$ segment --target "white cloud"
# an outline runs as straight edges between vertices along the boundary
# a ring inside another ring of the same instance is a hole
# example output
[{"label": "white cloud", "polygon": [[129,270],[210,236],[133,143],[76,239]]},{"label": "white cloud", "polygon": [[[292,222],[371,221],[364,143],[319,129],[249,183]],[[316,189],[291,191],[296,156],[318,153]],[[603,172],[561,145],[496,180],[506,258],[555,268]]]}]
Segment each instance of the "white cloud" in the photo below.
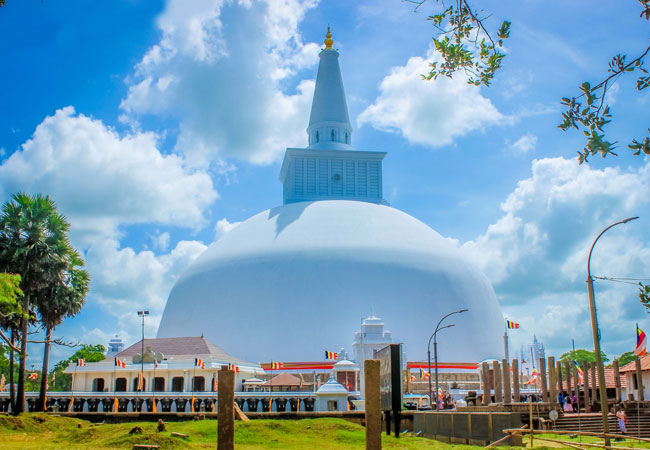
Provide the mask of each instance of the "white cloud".
[{"label": "white cloud", "polygon": [[440,76],[437,80],[423,81],[421,75],[429,72],[429,62],[437,58],[431,50],[426,57],[411,57],[405,66],[393,67],[380,84],[381,95],[359,115],[358,122],[359,127],[366,123],[380,130],[400,133],[412,143],[435,147],[449,145],[457,138],[473,131],[482,130],[489,126],[496,125],[507,120],[496,108],[489,99],[482,96],[479,88],[466,84],[466,77],[459,73],[452,79]]},{"label": "white cloud", "polygon": [[157,149],[157,136],[152,133],[135,133],[122,136],[101,122],[76,113],[72,107],[65,107],[46,119],[37,127],[32,138],[24,143],[21,150],[14,153],[0,167],[0,198],[7,199],[10,194],[19,190],[31,193],[42,192],[50,195],[73,224],[73,235],[79,241],[88,243],[96,236],[115,235],[120,224],[158,223],[199,228],[206,222],[202,211],[218,197],[210,177],[206,172],[187,168],[182,157],[175,155],[164,155]]},{"label": "white cloud", "polygon": [[216,239],[218,239],[230,231],[238,226],[242,222],[230,222],[225,218],[223,218],[217,222],[215,226],[215,235]]},{"label": "white cloud", "polygon": [[536,148],[538,140],[537,136],[530,133],[526,133],[525,135],[521,136],[518,140],[513,143],[506,139],[506,145],[512,150],[516,153],[520,154],[524,154],[528,153]]},{"label": "white cloud", "polygon": [[[576,338],[577,345],[590,348],[590,330],[585,280],[587,257],[591,243],[605,226],[627,217],[640,215],[650,207],[650,164],[634,169],[624,170],[617,168],[596,169],[562,158],[534,160],[531,178],[522,180],[502,204],[503,216],[475,240],[462,245],[462,250],[480,266],[492,282],[504,309],[509,317],[522,323],[522,329],[514,339],[520,343],[537,334],[557,356],[569,346],[571,337]],[[597,244],[591,262],[592,274],[601,276],[642,277],[650,272],[650,237],[640,220],[610,230]],[[638,301],[634,285],[603,282],[596,282],[596,295],[605,351],[617,355],[632,348],[630,336],[635,322],[646,318],[645,311]]]},{"label": "white cloud", "polygon": [[176,145],[177,151],[184,153],[194,165],[204,165],[229,156],[257,163],[269,163],[279,158],[286,147],[307,141],[305,131],[313,89],[313,81],[302,80],[293,87],[283,85],[297,70],[316,64],[319,45],[303,44],[297,28],[306,11],[315,6],[317,1],[275,0],[241,2],[210,0],[188,3],[178,0],[171,0],[158,20],[158,26],[162,32],[161,40],[149,49],[136,68],[135,74],[127,80],[129,91],[121,106],[127,118],[136,126],[140,115],[149,114],[174,117],[179,120],[180,133]]}]

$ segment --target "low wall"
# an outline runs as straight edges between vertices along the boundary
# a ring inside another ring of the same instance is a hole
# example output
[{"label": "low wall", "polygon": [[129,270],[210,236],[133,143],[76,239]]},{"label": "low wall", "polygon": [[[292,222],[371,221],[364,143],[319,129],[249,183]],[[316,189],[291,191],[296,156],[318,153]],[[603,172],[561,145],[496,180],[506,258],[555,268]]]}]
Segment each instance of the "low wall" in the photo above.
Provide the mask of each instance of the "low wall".
[{"label": "low wall", "polygon": [[[434,412],[413,412],[413,432],[421,432],[423,436],[448,443],[477,445],[484,446],[506,436],[502,430],[512,428],[519,428],[523,425],[522,420],[522,414],[514,412],[470,412],[446,411]],[[504,443],[504,445],[521,446],[521,437],[514,437]]]}]

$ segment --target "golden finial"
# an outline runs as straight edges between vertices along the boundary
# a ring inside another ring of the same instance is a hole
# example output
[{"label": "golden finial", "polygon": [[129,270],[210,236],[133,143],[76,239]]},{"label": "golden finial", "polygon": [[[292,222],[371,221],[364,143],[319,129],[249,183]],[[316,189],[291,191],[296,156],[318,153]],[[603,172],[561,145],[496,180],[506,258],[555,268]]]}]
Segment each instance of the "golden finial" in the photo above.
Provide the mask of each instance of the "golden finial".
[{"label": "golden finial", "polygon": [[326,51],[327,50],[332,50],[332,47],[333,43],[332,36],[330,31],[330,27],[328,25],[328,30],[327,32],[325,41],[324,42]]}]

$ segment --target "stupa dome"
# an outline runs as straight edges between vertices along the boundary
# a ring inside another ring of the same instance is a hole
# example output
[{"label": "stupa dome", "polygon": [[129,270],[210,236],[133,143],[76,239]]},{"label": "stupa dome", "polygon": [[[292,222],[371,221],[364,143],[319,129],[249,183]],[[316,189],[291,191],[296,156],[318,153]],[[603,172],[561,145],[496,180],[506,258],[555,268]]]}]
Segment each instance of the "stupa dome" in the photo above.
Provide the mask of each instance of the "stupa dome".
[{"label": "stupa dome", "polygon": [[384,204],[345,200],[322,200],[291,203],[264,211],[246,220],[213,244],[184,272],[171,291],[158,332],[158,337],[170,337],[201,333],[230,353],[255,361],[277,361],[316,360],[322,356],[323,348],[349,347],[354,332],[371,310],[384,319],[396,342],[404,342],[409,361],[426,359],[426,344],[438,320],[450,311],[468,307],[469,312],[453,316],[445,322],[456,324],[438,334],[438,360],[475,362],[500,356],[502,348],[500,338],[503,320],[495,294],[487,278],[450,243],[427,225],[407,214]]}]

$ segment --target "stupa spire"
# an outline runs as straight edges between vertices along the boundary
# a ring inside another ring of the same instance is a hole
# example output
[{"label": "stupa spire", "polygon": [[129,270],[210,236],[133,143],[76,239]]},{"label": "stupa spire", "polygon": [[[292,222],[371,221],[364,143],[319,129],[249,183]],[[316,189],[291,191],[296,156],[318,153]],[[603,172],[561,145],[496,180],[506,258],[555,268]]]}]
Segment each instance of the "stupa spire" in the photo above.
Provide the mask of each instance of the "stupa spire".
[{"label": "stupa spire", "polygon": [[330,27],[329,27],[324,41],[325,47],[319,54],[320,59],[309,124],[307,131],[309,138],[309,148],[330,149],[351,149],[351,140],[352,128],[350,123],[344,89],[338,59],[340,54],[332,48],[333,42]]}]

